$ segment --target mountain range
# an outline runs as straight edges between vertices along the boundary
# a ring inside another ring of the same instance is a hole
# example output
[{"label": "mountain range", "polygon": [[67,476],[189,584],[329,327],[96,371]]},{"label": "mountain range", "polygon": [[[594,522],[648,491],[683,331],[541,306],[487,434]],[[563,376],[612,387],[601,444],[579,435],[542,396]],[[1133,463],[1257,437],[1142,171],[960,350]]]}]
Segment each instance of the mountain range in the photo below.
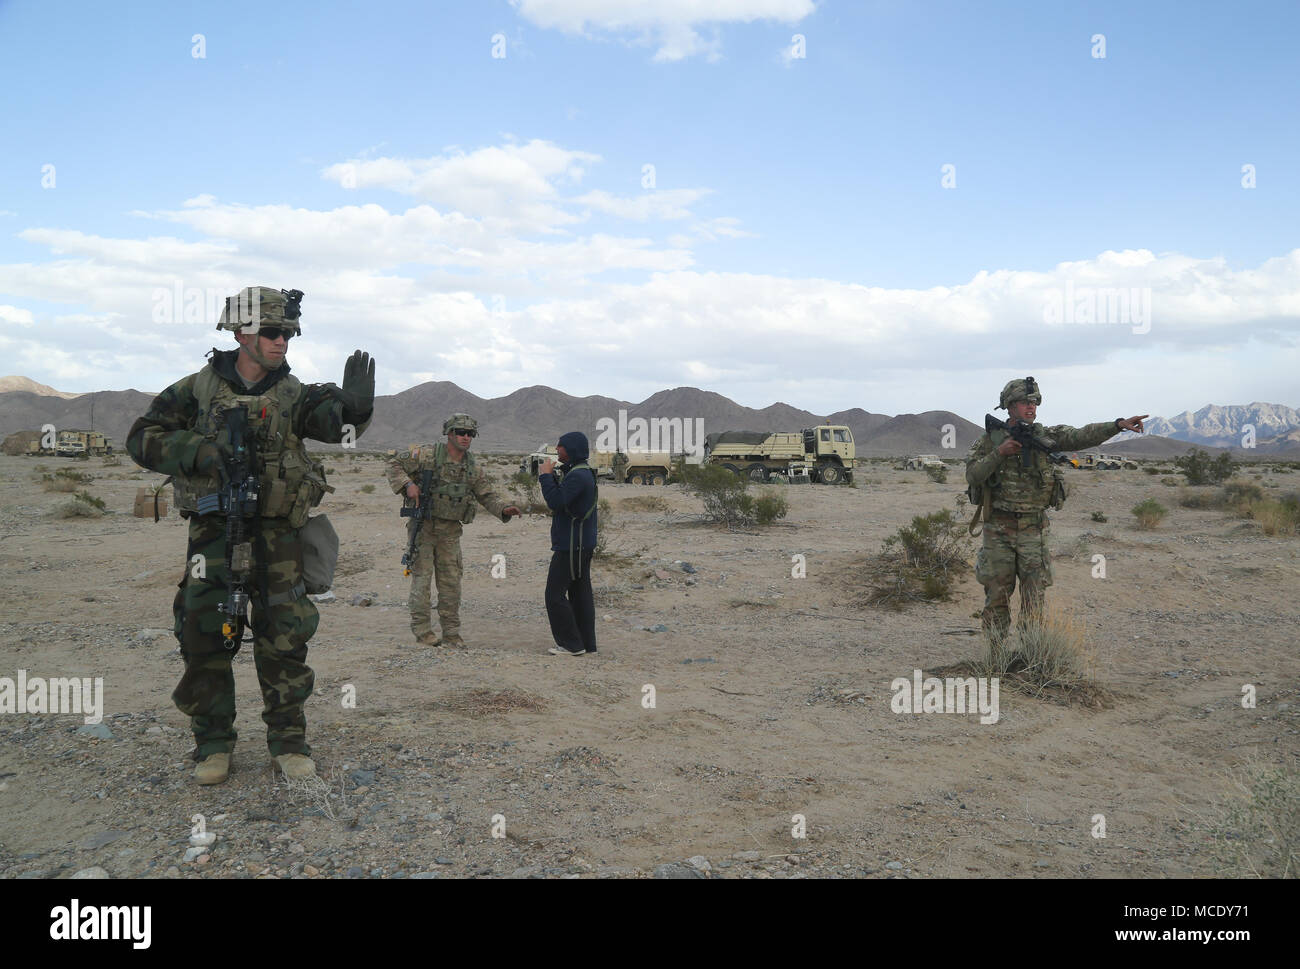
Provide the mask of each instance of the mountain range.
[{"label": "mountain range", "polygon": [[[660,391],[638,404],[602,396],[574,397],[545,386],[526,387],[500,398],[483,399],[448,381],[431,381],[376,400],[376,416],[360,443],[364,449],[398,448],[439,438],[442,420],[456,411],[471,414],[479,421],[479,451],[526,452],[553,441],[566,430],[583,430],[595,444],[601,419],[618,422],[622,410],[628,423],[637,418],[700,419],[705,433],[724,430],[796,430],[827,422],[850,427],[860,456],[892,456],[919,453],[962,456],[983,428],[947,410],[891,416],[857,408],[819,415],[780,402],[761,409],[747,408],[715,392],[688,387]],[[1247,405],[1209,406],[1171,418],[1149,418],[1147,435],[1121,434],[1102,448],[1138,456],[1163,457],[1185,453],[1190,443],[1214,449],[1229,447],[1243,456],[1283,454],[1300,456],[1300,411],[1281,405],[1258,403]],[[145,412],[155,395],[134,390],[63,394],[24,377],[0,377],[0,436],[52,424],[57,428],[92,428],[106,432],[121,448],[134,418]],[[1255,450],[1240,451],[1242,426],[1253,423],[1257,439]],[[943,447],[945,427],[953,428],[950,450]]]}]

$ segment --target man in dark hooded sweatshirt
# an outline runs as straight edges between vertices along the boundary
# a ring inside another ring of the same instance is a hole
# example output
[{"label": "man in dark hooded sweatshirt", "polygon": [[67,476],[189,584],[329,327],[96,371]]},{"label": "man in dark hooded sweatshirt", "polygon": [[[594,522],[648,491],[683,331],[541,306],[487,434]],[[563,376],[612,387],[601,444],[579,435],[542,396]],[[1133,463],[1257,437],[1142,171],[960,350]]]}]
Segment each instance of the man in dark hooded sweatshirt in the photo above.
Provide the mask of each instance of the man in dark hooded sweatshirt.
[{"label": "man in dark hooded sweatshirt", "polygon": [[539,468],[539,482],[546,502],[553,512],[551,535],[553,555],[549,570],[545,598],[548,616],[556,646],[548,650],[553,655],[575,656],[596,652],[595,615],[590,566],[597,539],[597,489],[594,470],[586,463],[589,455],[588,438],[580,432],[569,432],[560,437],[557,448],[561,475],[554,474],[555,462],[548,460]]}]

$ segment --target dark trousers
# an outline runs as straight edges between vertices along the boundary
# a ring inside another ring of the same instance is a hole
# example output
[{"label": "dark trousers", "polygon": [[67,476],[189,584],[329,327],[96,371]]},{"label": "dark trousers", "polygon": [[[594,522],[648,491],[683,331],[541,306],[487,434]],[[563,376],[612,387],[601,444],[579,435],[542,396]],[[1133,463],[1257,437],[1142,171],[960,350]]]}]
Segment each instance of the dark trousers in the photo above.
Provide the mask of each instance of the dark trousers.
[{"label": "dark trousers", "polygon": [[545,594],[545,603],[553,637],[557,645],[573,652],[596,652],[595,623],[595,612],[590,569],[593,551],[585,548],[581,554],[581,569],[578,580],[570,579],[570,551],[554,551],[549,569]]}]

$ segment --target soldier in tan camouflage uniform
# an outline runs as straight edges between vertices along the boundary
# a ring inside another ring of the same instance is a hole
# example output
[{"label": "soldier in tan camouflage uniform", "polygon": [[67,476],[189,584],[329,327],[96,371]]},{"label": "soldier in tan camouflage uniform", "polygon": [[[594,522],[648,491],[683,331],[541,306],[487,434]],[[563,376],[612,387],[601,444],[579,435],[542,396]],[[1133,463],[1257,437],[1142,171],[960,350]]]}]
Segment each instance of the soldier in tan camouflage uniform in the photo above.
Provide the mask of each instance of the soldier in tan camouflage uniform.
[{"label": "soldier in tan camouflage uniform", "polygon": [[[408,602],[413,633],[420,644],[465,648],[460,632],[459,608],[463,567],[460,546],[463,525],[472,522],[476,511],[475,500],[508,523],[511,517],[522,513],[493,490],[487,476],[468,449],[477,433],[477,422],[470,416],[458,413],[445,420],[442,430],[447,436],[446,443],[428,444],[400,452],[388,462],[386,479],[395,494],[402,494],[415,503],[422,499],[417,479],[424,470],[433,470],[431,519],[422,525],[411,571],[412,582]],[[435,637],[431,629],[430,579],[436,581],[441,638]]]},{"label": "soldier in tan camouflage uniform", "polygon": [[[1047,546],[1048,522],[1046,508],[1060,509],[1068,493],[1062,473],[1044,452],[1032,448],[1030,467],[1022,467],[1022,445],[1000,429],[982,435],[971,447],[966,462],[966,479],[972,487],[972,501],[981,500],[975,490],[982,489],[990,510],[983,528],[983,544],[976,559],[976,578],[987,590],[981,625],[993,642],[999,644],[1010,628],[1010,597],[1019,579],[1021,598],[1020,622],[1041,613],[1047,588],[1053,581],[1050,553]],[[1048,441],[1053,450],[1076,450],[1097,446],[1124,429],[1141,433],[1146,415],[1091,424],[1078,428],[1065,425],[1045,426],[1033,422],[1042,396],[1033,377],[1009,381],[1001,393],[999,408],[1009,410],[1009,423],[1031,423],[1034,436]]]}]

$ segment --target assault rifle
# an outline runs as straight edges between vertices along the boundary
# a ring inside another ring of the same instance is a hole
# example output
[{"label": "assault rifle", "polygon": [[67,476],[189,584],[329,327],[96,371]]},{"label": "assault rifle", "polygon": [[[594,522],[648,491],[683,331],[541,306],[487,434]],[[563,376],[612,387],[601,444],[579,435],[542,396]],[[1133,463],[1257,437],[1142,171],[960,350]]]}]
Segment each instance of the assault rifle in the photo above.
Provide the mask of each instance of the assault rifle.
[{"label": "assault rifle", "polygon": [[1068,457],[1062,452],[1055,450],[1055,441],[1034,436],[1031,425],[1022,421],[1004,422],[993,415],[985,414],[985,430],[989,433],[996,429],[1005,431],[1020,444],[1022,449],[1020,453],[1022,468],[1029,468],[1032,462],[1031,449],[1040,451],[1048,455],[1050,460],[1055,463],[1070,463]]},{"label": "assault rifle", "polygon": [[414,526],[411,531],[407,550],[401,561],[404,568],[404,576],[409,576],[417,554],[417,542],[422,525],[431,515],[433,469],[426,469],[421,474],[419,483],[420,497],[417,502],[406,498],[400,512],[401,517],[413,518]]},{"label": "assault rifle", "polygon": [[224,410],[224,420],[229,436],[230,452],[221,475],[221,487],[217,492],[197,499],[197,510],[200,515],[222,514],[226,516],[225,548],[228,573],[227,598],[217,607],[225,617],[222,627],[225,649],[235,649],[240,642],[248,622],[249,591],[253,578],[252,544],[245,519],[257,517],[259,492],[258,479],[254,471],[254,455],[248,439],[248,410],[244,405]]}]

